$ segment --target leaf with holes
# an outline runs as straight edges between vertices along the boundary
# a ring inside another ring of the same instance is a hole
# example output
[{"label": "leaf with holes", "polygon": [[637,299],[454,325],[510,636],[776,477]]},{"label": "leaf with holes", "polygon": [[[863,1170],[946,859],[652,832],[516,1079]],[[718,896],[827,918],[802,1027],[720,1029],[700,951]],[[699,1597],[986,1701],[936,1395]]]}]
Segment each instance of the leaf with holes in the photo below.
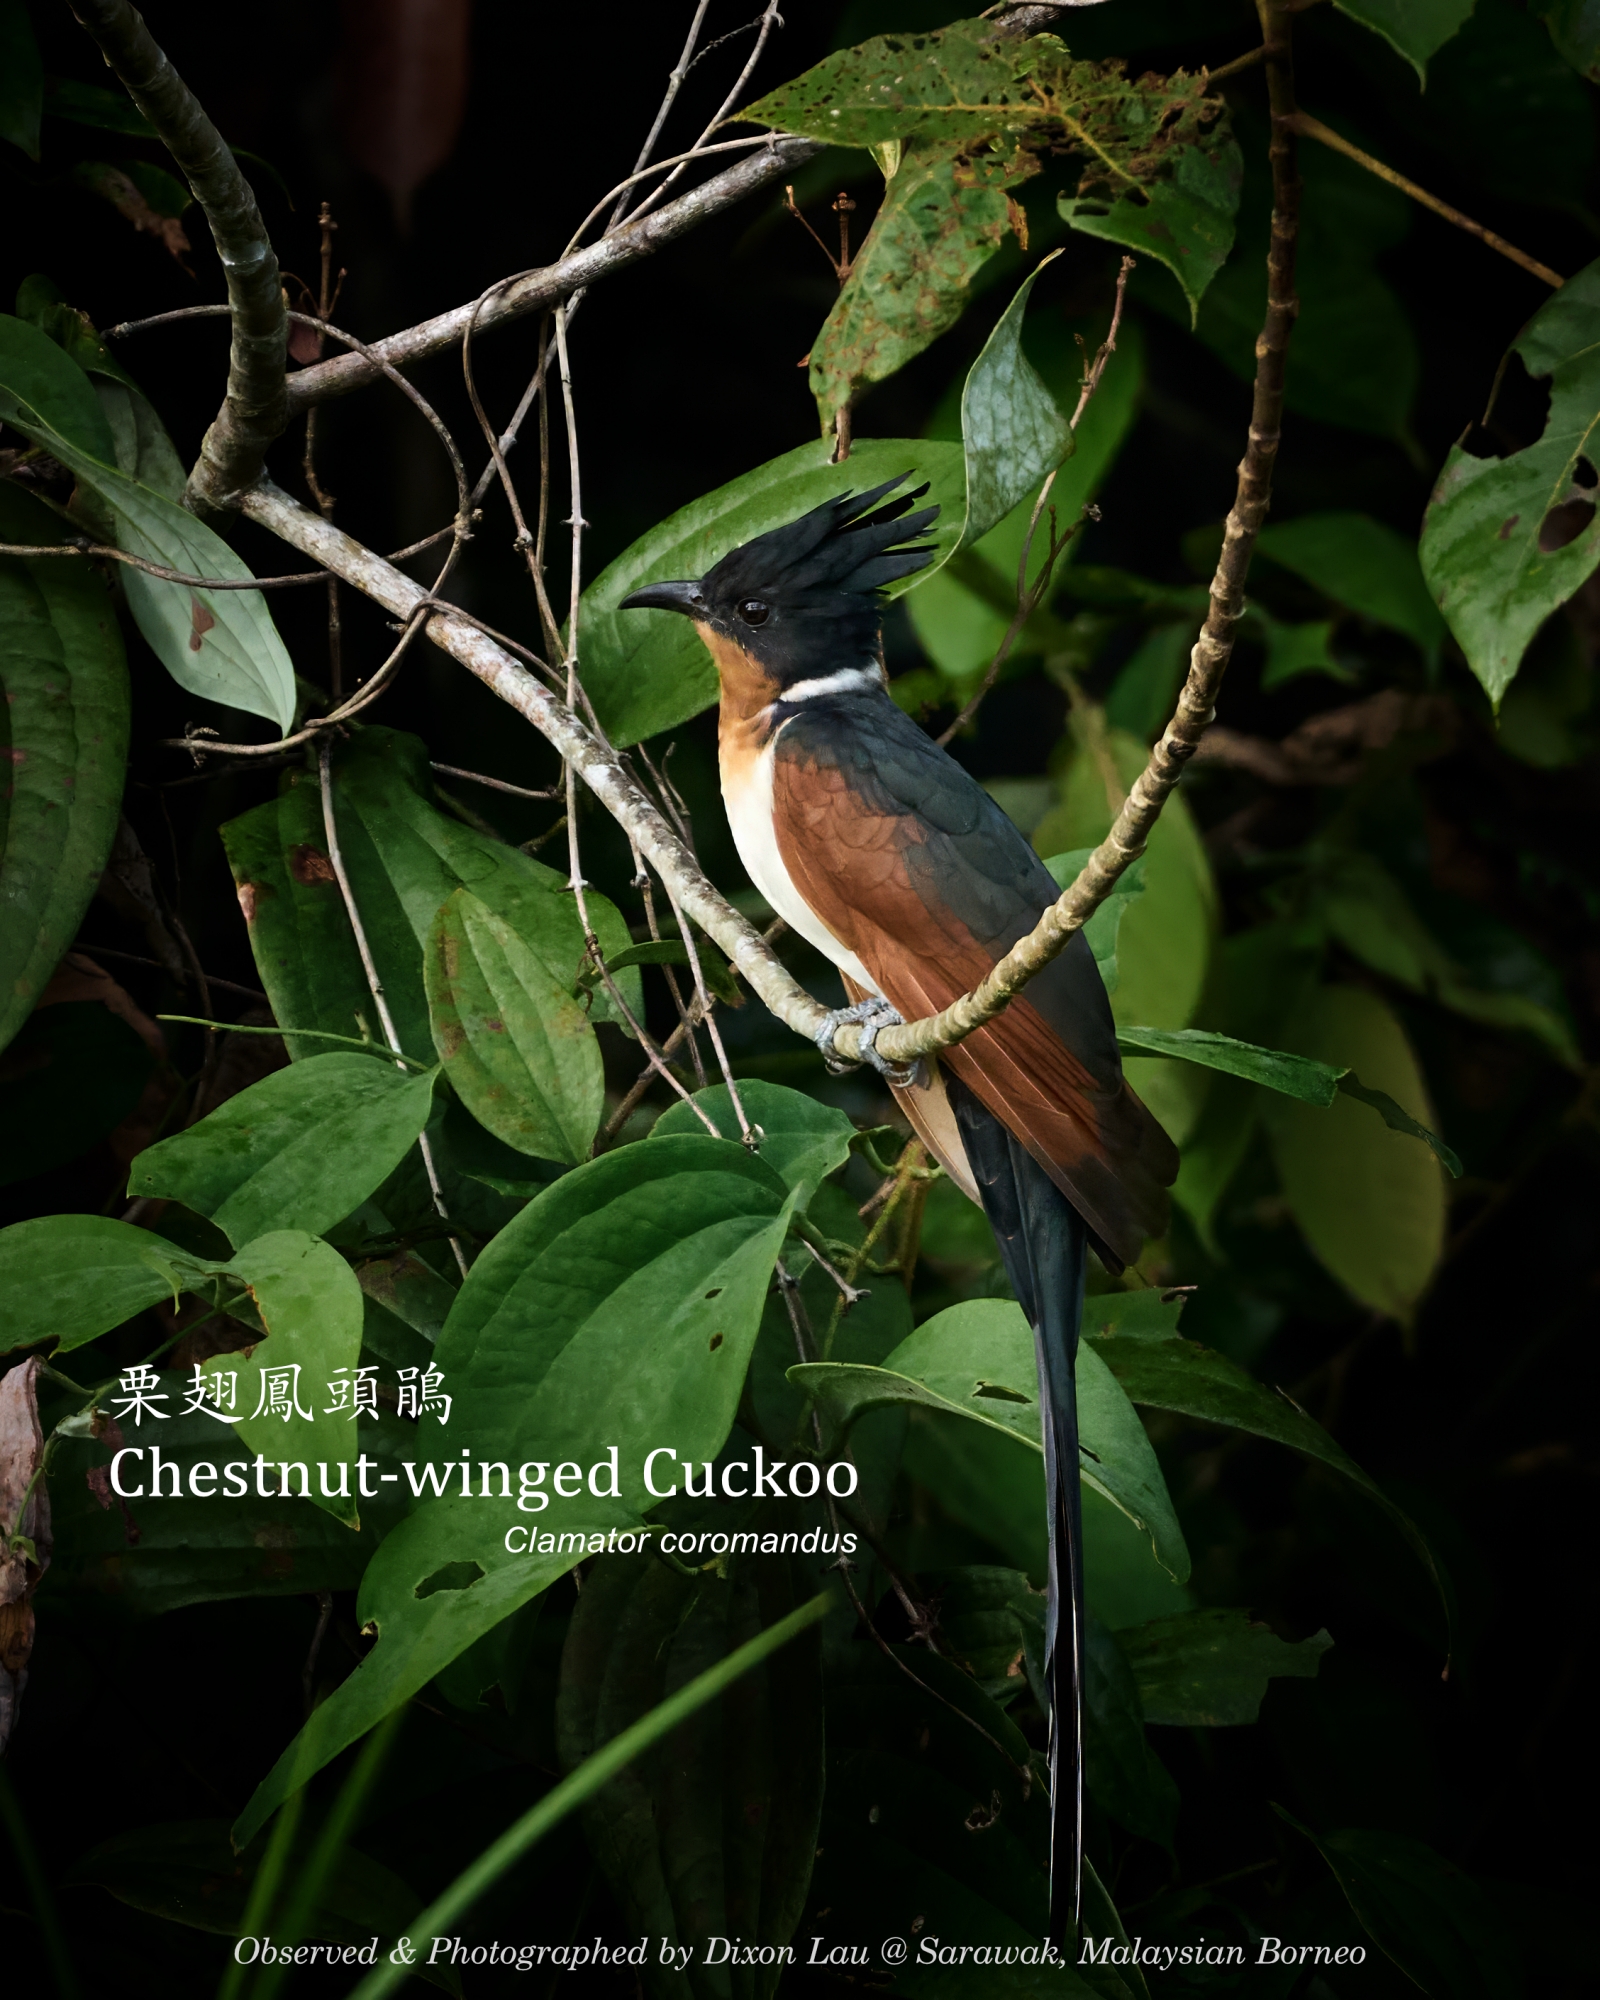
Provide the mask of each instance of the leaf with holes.
[{"label": "leaf with holes", "polygon": [[604,1081],[600,1048],[583,1006],[511,928],[467,888],[457,889],[440,908],[424,949],[424,977],[435,1044],[447,1075],[469,1110],[494,1135],[524,1153],[572,1165],[589,1156],[603,1107]]},{"label": "leaf with holes", "polygon": [[[1427,582],[1474,673],[1498,708],[1535,633],[1549,615],[1576,593],[1600,563],[1600,513],[1561,547],[1546,550],[1540,543],[1547,516],[1570,499],[1591,500],[1598,464],[1594,438],[1600,423],[1600,260],[1577,273],[1541,308],[1512,346],[1533,378],[1550,380],[1550,404],[1544,433],[1537,442],[1502,459],[1479,457],[1456,444],[1447,458],[1425,515],[1420,553]],[[1586,467],[1590,484],[1578,483]]]},{"label": "leaf with holes", "polygon": [[[74,938],[105,867],[119,817],[129,735],[130,695],[121,639],[109,598],[86,564],[60,558],[0,558],[0,760],[8,766],[9,780],[0,790],[0,905],[7,917],[0,934],[0,1049],[10,1042],[32,1010],[57,963]],[[0,488],[0,540],[22,545],[54,545],[65,541],[59,521],[43,506],[10,485]]]}]

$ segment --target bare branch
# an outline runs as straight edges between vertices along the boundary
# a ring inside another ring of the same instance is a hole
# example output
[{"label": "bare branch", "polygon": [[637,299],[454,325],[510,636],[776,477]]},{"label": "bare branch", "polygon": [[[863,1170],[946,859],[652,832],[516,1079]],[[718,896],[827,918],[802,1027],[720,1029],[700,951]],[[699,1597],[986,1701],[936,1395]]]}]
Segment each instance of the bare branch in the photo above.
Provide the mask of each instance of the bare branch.
[{"label": "bare branch", "polygon": [[237,505],[236,495],[260,477],[267,448],[284,430],[290,413],[285,388],[287,319],[278,264],[252,191],[225,142],[127,0],[72,0],[73,10],[180,167],[210,226],[226,278],[233,323],[226,400],[204,439],[184,496],[186,505],[203,520],[225,514]]},{"label": "bare branch", "polygon": [[[479,333],[548,308],[598,280],[635,264],[756,191],[789,175],[824,149],[820,141],[784,137],[666,205],[548,267],[529,273],[506,288],[478,314],[476,329]],[[474,312],[476,300],[372,345],[371,355],[401,367],[460,343]],[[300,371],[287,383],[290,414],[326,398],[351,392],[376,379],[375,360],[349,354]]]}]

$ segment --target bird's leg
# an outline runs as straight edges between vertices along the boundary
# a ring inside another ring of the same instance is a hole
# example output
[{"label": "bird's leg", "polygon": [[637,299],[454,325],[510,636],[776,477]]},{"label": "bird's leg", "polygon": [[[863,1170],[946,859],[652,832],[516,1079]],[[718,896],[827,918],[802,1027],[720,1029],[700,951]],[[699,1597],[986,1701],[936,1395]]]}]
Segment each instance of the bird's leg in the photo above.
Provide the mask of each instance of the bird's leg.
[{"label": "bird's leg", "polygon": [[[865,1062],[892,1084],[908,1088],[919,1083],[924,1073],[921,1059],[909,1064],[893,1064],[877,1054],[874,1044],[877,1034],[884,1028],[903,1025],[903,1018],[891,1004],[880,996],[870,996],[851,1006],[829,1012],[815,1039],[829,1071],[834,1074],[845,1073]],[[843,1060],[835,1051],[834,1038],[838,1029],[846,1024],[861,1027],[860,1058],[855,1062]]]}]

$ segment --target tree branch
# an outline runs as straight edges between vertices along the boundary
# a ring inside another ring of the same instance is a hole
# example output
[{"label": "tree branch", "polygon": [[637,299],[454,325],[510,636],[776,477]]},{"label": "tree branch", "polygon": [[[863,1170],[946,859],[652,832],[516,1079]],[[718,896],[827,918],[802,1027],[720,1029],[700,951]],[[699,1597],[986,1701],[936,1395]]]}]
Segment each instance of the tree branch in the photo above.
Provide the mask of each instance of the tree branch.
[{"label": "tree branch", "polygon": [[287,318],[278,264],[252,191],[227,145],[127,0],[72,0],[73,9],[183,172],[211,230],[226,276],[232,328],[228,382],[223,406],[204,439],[183,500],[200,519],[214,518],[237,507],[237,495],[260,477],[267,448],[283,431],[290,415],[285,386]]},{"label": "tree branch", "polygon": [[[568,707],[495,640],[463,614],[441,607],[426,618],[425,634],[540,731],[648,857],[683,912],[712,937],[763,1002],[798,1035],[812,1041],[828,1019],[825,1008],[800,987],[757,932],[708,881],[683,842],[612,751],[603,746]],[[423,587],[266,480],[241,499],[245,514],[401,618],[407,620],[426,607]]]},{"label": "tree branch", "polygon": [[[597,280],[636,263],[752,193],[786,176],[825,149],[819,141],[785,137],[648,215],[548,266],[528,273],[504,287],[477,315],[474,334],[550,307]],[[402,367],[460,343],[475,312],[474,301],[373,344],[372,356]],[[330,397],[350,393],[377,378],[377,361],[351,353],[296,372],[286,387],[290,414]]]},{"label": "tree branch", "polygon": [[[1142,852],[1151,830],[1209,724],[1244,606],[1244,587],[1258,531],[1266,519],[1280,434],[1286,349],[1298,307],[1293,282],[1300,195],[1294,136],[1295,109],[1288,15],[1280,0],[1258,0],[1266,54],[1272,129],[1270,155],[1274,192],[1265,323],[1256,345],[1257,363],[1248,443],[1210,592],[1210,606],[1176,710],[1105,838],[1075,880],[1029,935],[1012,948],[976,988],[933,1017],[877,1033],[875,1051],[890,1063],[906,1063],[951,1046],[994,1018],[1062,949],[1100,905],[1128,865]],[[850,1060],[859,1052],[859,1029],[841,1028],[834,1039],[835,1051]]]}]

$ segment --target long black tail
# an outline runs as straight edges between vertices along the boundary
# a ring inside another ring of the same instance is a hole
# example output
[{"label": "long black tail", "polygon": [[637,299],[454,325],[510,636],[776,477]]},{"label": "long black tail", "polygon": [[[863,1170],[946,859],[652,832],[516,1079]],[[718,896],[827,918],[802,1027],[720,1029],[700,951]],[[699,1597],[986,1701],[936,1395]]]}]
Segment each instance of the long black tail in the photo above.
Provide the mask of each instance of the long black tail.
[{"label": "long black tail", "polygon": [[1025,1148],[955,1078],[947,1078],[948,1095],[1012,1286],[1034,1331],[1043,1416],[1049,1535],[1046,1677],[1050,1698],[1050,1760],[1052,1803],[1049,1934],[1054,1941],[1075,1932],[1079,1918],[1082,1844],[1083,1711],[1083,1572],[1077,1412],[1074,1371],[1084,1291],[1086,1228],[1081,1218]]}]

